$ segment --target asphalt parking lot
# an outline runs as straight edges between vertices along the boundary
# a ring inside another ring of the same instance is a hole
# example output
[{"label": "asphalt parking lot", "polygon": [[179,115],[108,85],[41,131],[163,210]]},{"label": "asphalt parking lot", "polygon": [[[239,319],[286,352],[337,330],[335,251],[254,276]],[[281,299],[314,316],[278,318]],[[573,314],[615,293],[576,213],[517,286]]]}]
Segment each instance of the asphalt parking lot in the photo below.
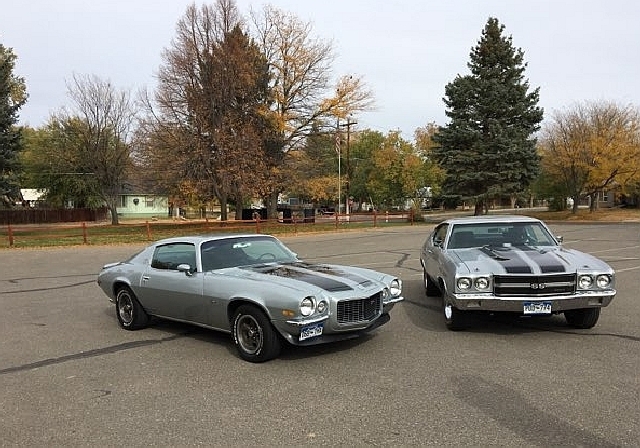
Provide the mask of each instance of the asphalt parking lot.
[{"label": "asphalt parking lot", "polygon": [[550,224],[555,233],[563,236],[566,246],[592,253],[611,264],[616,270],[618,294],[592,330],[569,329],[560,315],[533,320],[483,316],[466,332],[446,331],[437,299],[424,297],[418,251],[431,226],[414,226],[281,238],[305,260],[364,266],[403,277],[405,301],[394,308],[390,322],[366,338],[329,345],[286,349],[278,359],[260,365],[240,361],[228,335],[166,322],[133,333],[118,328],[113,307],[94,282],[101,265],[128,257],[142,246],[89,247],[34,250],[0,250],[0,446],[306,446],[570,446],[593,447],[640,446],[640,256],[640,223],[611,224]]}]

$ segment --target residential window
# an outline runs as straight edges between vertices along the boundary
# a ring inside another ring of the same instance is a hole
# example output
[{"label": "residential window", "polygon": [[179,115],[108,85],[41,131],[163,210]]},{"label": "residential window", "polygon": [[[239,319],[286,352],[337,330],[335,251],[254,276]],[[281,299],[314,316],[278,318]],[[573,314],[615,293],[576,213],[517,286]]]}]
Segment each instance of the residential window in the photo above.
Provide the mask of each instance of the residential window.
[{"label": "residential window", "polygon": [[121,195],[120,198],[120,206],[124,208],[126,208],[128,206],[127,203],[127,196],[125,195]]},{"label": "residential window", "polygon": [[149,208],[153,208],[154,206],[154,197],[145,196],[145,207]]}]

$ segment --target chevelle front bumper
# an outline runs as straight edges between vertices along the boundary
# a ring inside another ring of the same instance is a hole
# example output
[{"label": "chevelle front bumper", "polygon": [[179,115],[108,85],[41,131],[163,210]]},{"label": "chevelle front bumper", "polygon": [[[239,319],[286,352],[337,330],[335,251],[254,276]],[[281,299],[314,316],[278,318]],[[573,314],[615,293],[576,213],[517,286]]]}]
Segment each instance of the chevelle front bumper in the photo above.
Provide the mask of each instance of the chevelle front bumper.
[{"label": "chevelle front bumper", "polygon": [[569,295],[531,296],[496,296],[492,294],[455,294],[450,297],[451,304],[460,310],[477,311],[513,312],[522,313],[526,304],[536,304],[551,303],[551,313],[561,312],[574,309],[604,307],[608,306],[615,296],[616,291],[586,291]]}]

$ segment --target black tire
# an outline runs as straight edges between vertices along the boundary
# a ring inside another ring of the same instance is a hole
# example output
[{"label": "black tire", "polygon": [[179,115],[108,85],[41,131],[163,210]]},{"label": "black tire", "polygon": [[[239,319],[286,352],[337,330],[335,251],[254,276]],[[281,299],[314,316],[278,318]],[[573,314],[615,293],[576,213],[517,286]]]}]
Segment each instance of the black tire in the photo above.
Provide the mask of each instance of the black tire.
[{"label": "black tire", "polygon": [[130,330],[137,330],[143,328],[148,325],[149,317],[129,287],[124,286],[124,287],[119,288],[116,294],[116,315],[120,326],[125,329]]},{"label": "black tire", "polygon": [[425,269],[423,267],[423,276],[425,291],[427,297],[441,297],[441,292],[436,283],[427,274]]},{"label": "black tire", "polygon": [[568,310],[564,312],[565,318],[568,324],[573,327],[581,329],[586,329],[593,328],[596,324],[599,318],[600,314],[601,308],[585,308],[583,309]]},{"label": "black tire", "polygon": [[243,305],[238,308],[233,317],[232,328],[234,341],[240,357],[247,361],[256,363],[265,362],[278,356],[281,349],[281,343],[279,335],[265,314],[261,310],[254,306],[248,305]]},{"label": "black tire", "polygon": [[446,328],[452,331],[458,331],[465,330],[468,324],[468,316],[465,312],[460,310],[454,306],[447,300],[446,295],[443,295],[443,314],[445,321]]}]

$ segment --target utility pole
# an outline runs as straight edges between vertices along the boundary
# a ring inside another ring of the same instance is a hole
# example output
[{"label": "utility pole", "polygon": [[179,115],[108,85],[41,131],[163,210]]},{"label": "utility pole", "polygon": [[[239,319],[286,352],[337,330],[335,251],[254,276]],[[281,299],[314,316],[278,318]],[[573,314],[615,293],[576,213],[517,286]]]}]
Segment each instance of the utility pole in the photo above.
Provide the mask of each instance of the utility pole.
[{"label": "utility pole", "polygon": [[340,128],[339,119],[338,117],[336,127],[335,148],[338,158],[338,204],[337,217],[341,212],[341,145]]},{"label": "utility pole", "polygon": [[351,121],[350,116],[347,116],[347,123],[340,126],[345,126],[347,130],[346,147],[346,192],[345,190],[346,198],[346,209],[345,207],[346,214],[349,214],[350,188],[350,176],[351,172],[350,163],[350,156],[349,152],[350,148],[350,129],[352,125],[357,125],[357,122]]}]

